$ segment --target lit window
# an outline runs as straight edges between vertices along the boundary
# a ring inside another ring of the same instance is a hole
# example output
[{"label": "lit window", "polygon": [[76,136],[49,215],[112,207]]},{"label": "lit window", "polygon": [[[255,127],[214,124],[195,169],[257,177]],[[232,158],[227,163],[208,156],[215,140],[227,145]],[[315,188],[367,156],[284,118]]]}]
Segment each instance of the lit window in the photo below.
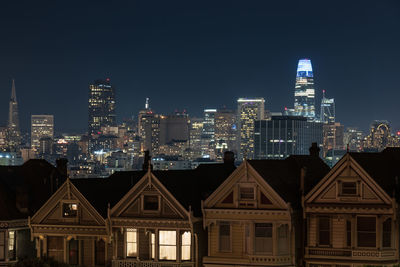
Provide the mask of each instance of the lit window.
[{"label": "lit window", "polygon": [[219,226],[219,250],[222,251],[230,251],[231,249],[230,233],[231,231],[229,222],[222,222]]},{"label": "lit window", "polygon": [[159,259],[162,260],[176,260],[176,231],[172,231],[160,230],[159,233]]},{"label": "lit window", "polygon": [[243,200],[254,200],[254,188],[252,187],[240,187],[240,199]]},{"label": "lit window", "polygon": [[155,238],[155,233],[151,233],[151,259],[155,259],[155,240],[156,236]]},{"label": "lit window", "polygon": [[9,259],[15,259],[15,238],[16,236],[15,231],[9,231],[8,247]]},{"label": "lit window", "polygon": [[76,217],[77,215],[78,208],[78,204],[74,203],[63,203],[63,217]]},{"label": "lit window", "polygon": [[188,231],[187,231],[183,233],[181,237],[181,260],[190,260],[191,258],[191,233]]},{"label": "lit window", "polygon": [[256,223],[255,226],[255,252],[258,253],[268,253],[272,252],[272,223]]},{"label": "lit window", "polygon": [[341,191],[342,195],[356,195],[357,193],[357,183],[355,182],[343,182],[341,185]]},{"label": "lit window", "polygon": [[129,257],[135,257],[137,254],[137,229],[127,229],[126,232],[126,256]]},{"label": "lit window", "polygon": [[145,194],[144,199],[143,209],[149,211],[157,211],[159,208],[159,201],[158,196],[154,195],[146,195]]}]

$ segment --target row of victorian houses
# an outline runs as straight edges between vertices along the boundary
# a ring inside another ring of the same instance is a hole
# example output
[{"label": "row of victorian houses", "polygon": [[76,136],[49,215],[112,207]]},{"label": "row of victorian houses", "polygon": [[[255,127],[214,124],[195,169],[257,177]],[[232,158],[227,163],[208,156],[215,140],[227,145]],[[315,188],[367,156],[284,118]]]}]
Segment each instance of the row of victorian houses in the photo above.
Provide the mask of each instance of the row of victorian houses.
[{"label": "row of victorian houses", "polygon": [[284,160],[246,160],[235,169],[233,154],[226,153],[224,163],[200,165],[196,170],[153,171],[150,166],[144,166],[144,171],[117,172],[108,178],[90,179],[69,179],[66,175],[65,161],[54,167],[42,160],[32,160],[19,167],[0,167],[0,264],[6,265],[23,258],[36,257],[42,258],[51,257],[59,261],[78,266],[149,267],[172,266],[176,267],[259,266],[338,266],[343,267],[372,265],[391,266],[399,263],[399,233],[398,218],[400,159],[400,149],[389,148],[380,153],[347,153],[331,170],[319,157],[316,145],[310,148],[310,155],[291,156]]}]

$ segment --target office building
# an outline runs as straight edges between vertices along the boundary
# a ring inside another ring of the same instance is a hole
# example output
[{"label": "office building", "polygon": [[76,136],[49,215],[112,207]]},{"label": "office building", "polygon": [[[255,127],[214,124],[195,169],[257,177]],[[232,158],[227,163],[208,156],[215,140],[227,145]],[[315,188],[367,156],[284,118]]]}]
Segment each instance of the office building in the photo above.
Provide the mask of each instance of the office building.
[{"label": "office building", "polygon": [[307,118],[299,116],[272,116],[270,120],[257,120],[255,123],[255,159],[283,159],[291,155],[305,155],[309,154],[309,149],[314,142],[321,146],[323,141],[322,134],[322,123],[314,121],[308,121]]},{"label": "office building", "polygon": [[109,77],[105,80],[97,80],[92,84],[89,85],[89,116],[88,127],[89,135],[97,134],[101,134],[101,128],[107,126],[116,126],[115,99],[115,90],[113,86],[111,86]]},{"label": "office building", "polygon": [[214,157],[215,153],[214,148],[215,150],[215,115],[217,111],[216,109],[204,109],[204,117],[201,140],[201,144],[202,142],[201,148],[202,152],[202,156],[209,157]]},{"label": "office building", "polygon": [[161,116],[160,125],[160,144],[163,145],[170,143],[174,141],[189,141],[189,115],[184,111],[182,112],[176,112],[172,114],[165,116]]},{"label": "office building", "polygon": [[364,133],[356,127],[347,127],[344,133],[344,144],[349,151],[354,152],[361,152],[363,149],[363,143]]},{"label": "office building", "polygon": [[12,80],[12,87],[10,100],[9,105],[9,113],[6,138],[7,149],[11,151],[17,151],[21,143],[21,141],[20,130],[19,125],[18,104],[16,96],[15,82],[16,81]]},{"label": "office building", "polygon": [[370,134],[365,137],[363,147],[364,151],[377,152],[381,151],[387,147],[400,147],[400,142],[399,137],[392,134],[390,124],[387,120],[376,120],[371,123],[370,128]]},{"label": "office building", "polygon": [[54,138],[54,116],[52,115],[32,115],[31,118],[31,147],[34,151],[38,152],[38,150],[40,146],[40,140],[43,138],[48,137],[52,139]]},{"label": "office building", "polygon": [[203,124],[204,123],[203,118],[190,118],[190,135],[189,146],[191,154],[191,158],[194,159],[200,157],[201,157],[201,143],[202,139],[201,138],[202,134]]},{"label": "office building", "polygon": [[160,143],[160,122],[164,117],[164,116],[156,114],[152,111],[149,105],[149,98],[146,98],[145,109],[140,111],[138,117],[138,134],[140,138],[141,143],[141,147],[140,152],[149,151],[151,155],[157,154]]},{"label": "office building", "polygon": [[254,154],[254,122],[257,120],[263,120],[265,115],[265,102],[264,98],[239,98],[237,101],[238,106],[237,110],[238,136],[238,145],[239,155],[238,159],[241,160],[245,158],[249,159],[253,158]]},{"label": "office building", "polygon": [[232,110],[225,109],[221,109],[216,112],[215,117],[215,144],[216,154],[218,159],[222,160],[225,151],[232,151],[236,153],[237,147],[236,141],[237,141],[236,113]]},{"label": "office building", "polygon": [[312,65],[310,59],[300,59],[298,63],[296,79],[295,90],[295,94],[294,111],[295,115],[307,117],[307,118],[312,120],[315,119],[315,96],[314,81]]},{"label": "office building", "polygon": [[321,122],[328,123],[334,123],[335,121],[335,102],[333,98],[330,99],[325,97],[325,90],[323,90],[323,96],[321,101],[320,120]]},{"label": "office building", "polygon": [[334,123],[328,123],[323,125],[323,152],[324,157],[327,155],[328,151],[333,150],[343,150],[344,148],[344,142],[343,144],[344,136],[344,126],[338,122]]}]

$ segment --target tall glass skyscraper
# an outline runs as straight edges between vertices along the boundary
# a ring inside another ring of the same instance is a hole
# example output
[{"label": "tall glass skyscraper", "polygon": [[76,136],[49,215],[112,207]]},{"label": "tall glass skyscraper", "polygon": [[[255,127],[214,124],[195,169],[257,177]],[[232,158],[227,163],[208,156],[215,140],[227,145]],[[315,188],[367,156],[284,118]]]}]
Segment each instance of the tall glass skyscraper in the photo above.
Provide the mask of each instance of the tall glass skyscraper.
[{"label": "tall glass skyscraper", "polygon": [[312,65],[310,59],[300,59],[298,63],[296,79],[295,91],[294,114],[298,116],[303,116],[308,118],[312,120],[315,119],[315,94],[313,74]]},{"label": "tall glass skyscraper", "polygon": [[110,83],[110,79],[107,78],[105,81],[101,80],[97,80],[89,86],[89,112],[88,131],[89,135],[94,134],[99,134],[101,131],[101,127],[112,126],[116,126],[115,100],[115,92],[113,88]]},{"label": "tall glass skyscraper", "polygon": [[323,96],[321,102],[321,109],[320,118],[321,122],[328,123],[334,123],[335,121],[335,102],[333,98],[331,99],[325,97],[325,90],[323,90]]}]

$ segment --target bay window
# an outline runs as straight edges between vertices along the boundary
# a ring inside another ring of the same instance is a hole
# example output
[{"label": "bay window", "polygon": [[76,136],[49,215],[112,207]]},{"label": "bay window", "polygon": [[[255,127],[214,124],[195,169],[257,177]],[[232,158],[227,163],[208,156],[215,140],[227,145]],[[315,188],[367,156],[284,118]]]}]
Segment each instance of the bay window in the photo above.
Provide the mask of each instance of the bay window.
[{"label": "bay window", "polygon": [[156,238],[155,233],[151,233],[151,259],[155,259],[155,242]]},{"label": "bay window", "polygon": [[272,253],[272,223],[256,223],[255,226],[255,245],[254,249],[256,253]]},{"label": "bay window", "polygon": [[0,231],[0,260],[4,260],[5,258],[5,233],[4,231]]},{"label": "bay window", "polygon": [[176,260],[177,244],[177,236],[176,231],[166,230],[160,230],[159,233],[159,259],[162,260]]},{"label": "bay window", "polygon": [[392,220],[389,218],[383,222],[382,229],[382,247],[386,248],[390,248],[392,245],[392,236],[391,232],[392,224]]},{"label": "bay window", "polygon": [[319,217],[318,224],[318,244],[324,246],[329,246],[331,243],[331,222],[329,217]]},{"label": "bay window", "polygon": [[126,231],[126,257],[136,257],[137,255],[137,229],[129,228]]},{"label": "bay window", "polygon": [[8,256],[9,260],[13,260],[16,259],[16,232],[14,231],[9,231],[8,248]]},{"label": "bay window", "polygon": [[219,226],[219,250],[223,252],[227,252],[231,250],[231,232],[230,223],[228,222],[221,222]]},{"label": "bay window", "polygon": [[190,231],[185,231],[181,236],[181,260],[190,260],[191,258],[191,235]]},{"label": "bay window", "polygon": [[376,217],[357,217],[357,246],[360,247],[376,247]]}]

